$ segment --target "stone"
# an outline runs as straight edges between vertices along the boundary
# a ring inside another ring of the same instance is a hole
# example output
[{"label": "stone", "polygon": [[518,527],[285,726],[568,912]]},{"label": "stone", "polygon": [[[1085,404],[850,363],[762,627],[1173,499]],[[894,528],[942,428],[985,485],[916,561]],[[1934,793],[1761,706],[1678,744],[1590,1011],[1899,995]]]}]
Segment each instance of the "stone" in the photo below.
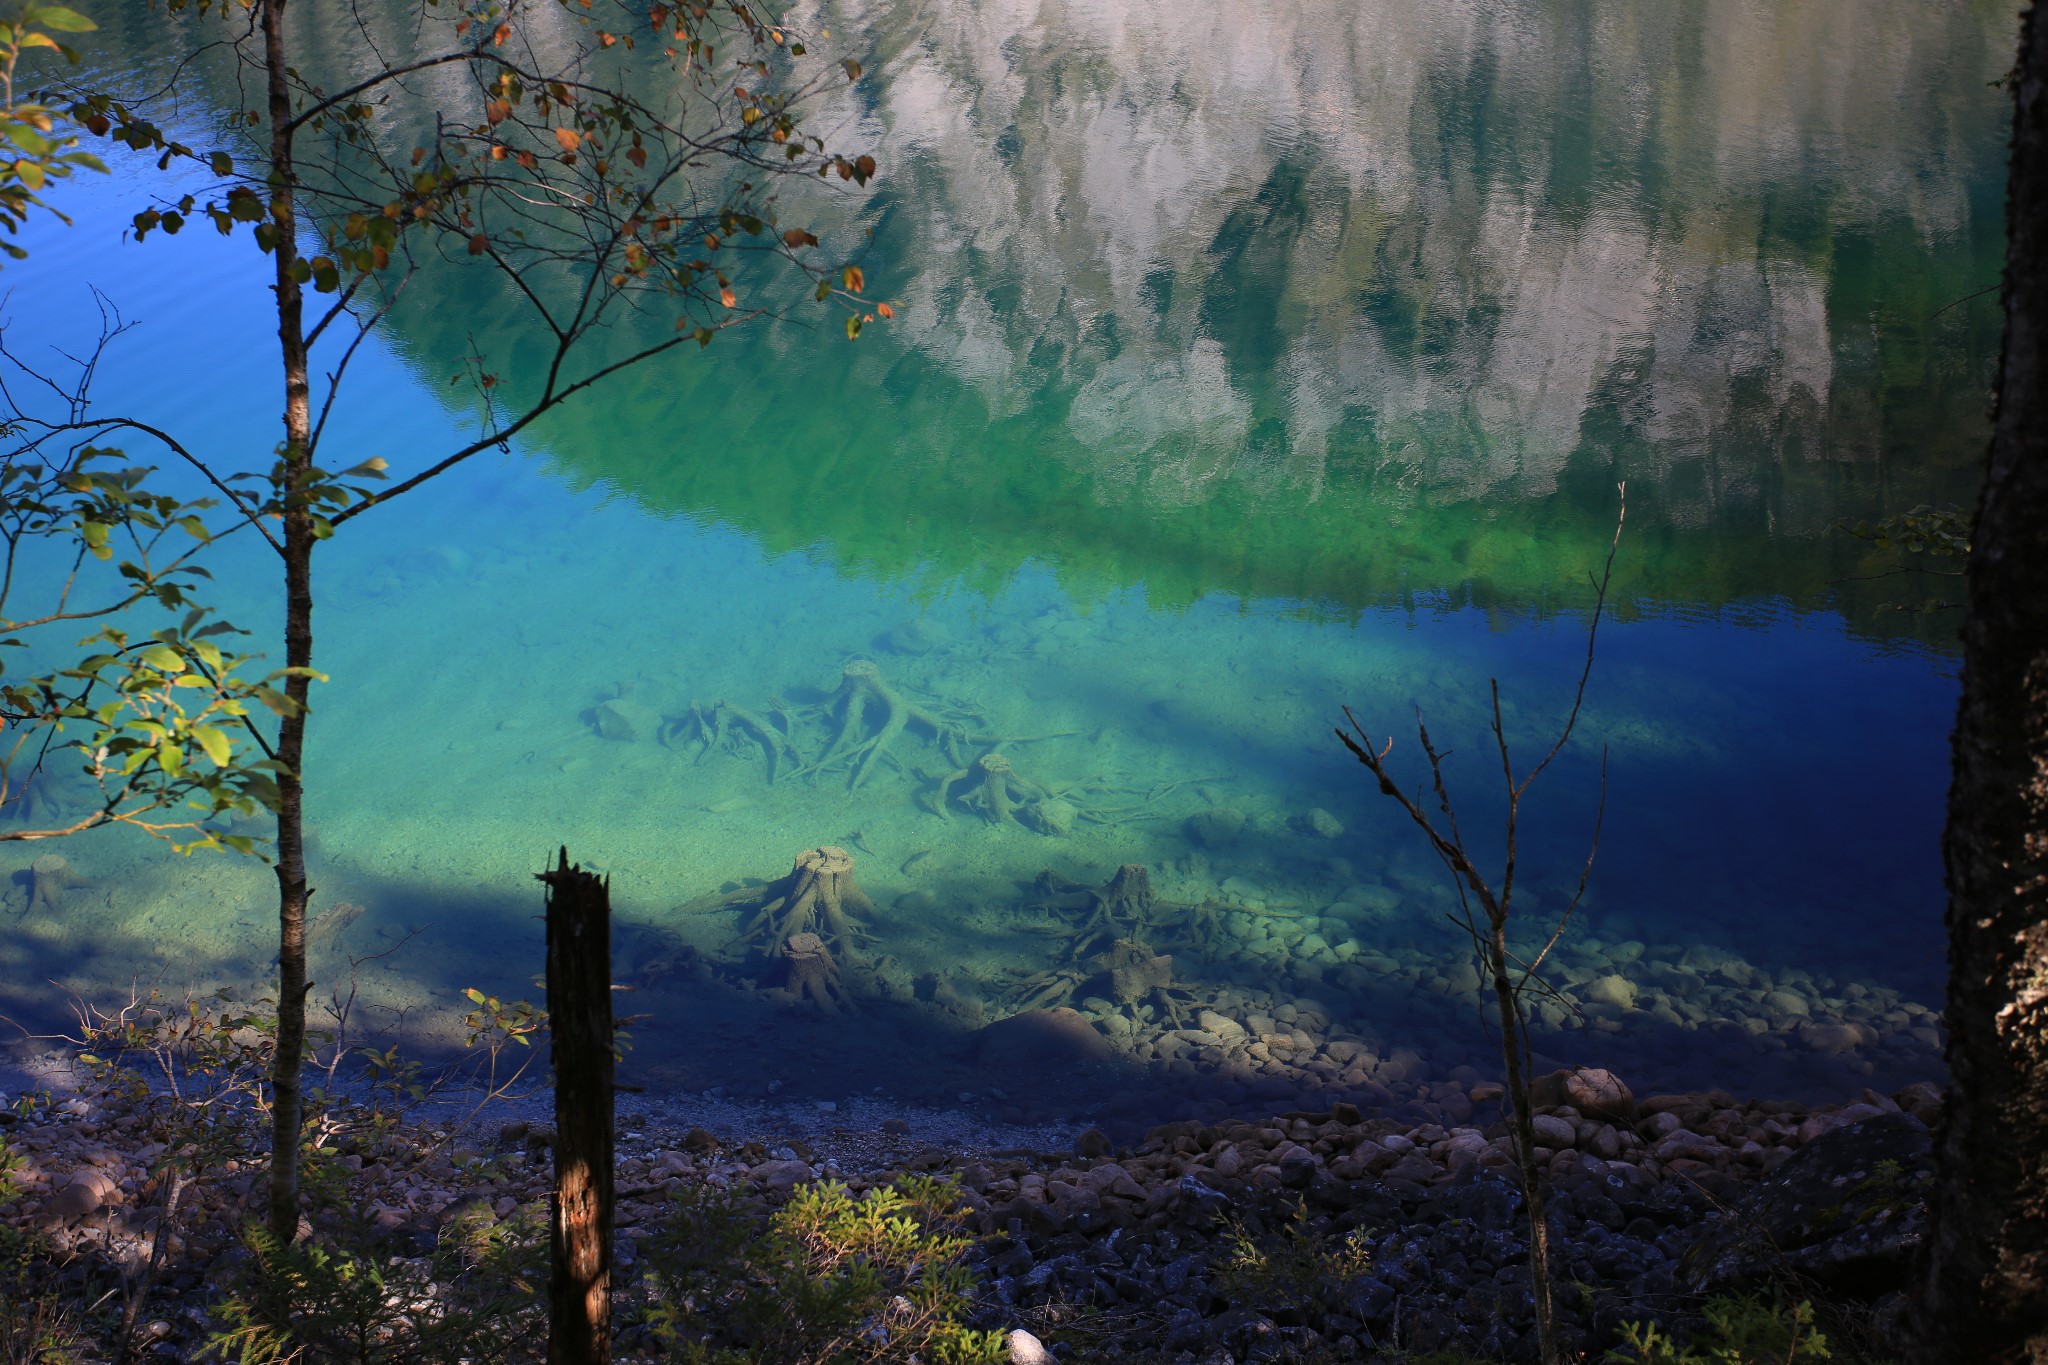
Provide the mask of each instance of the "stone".
[{"label": "stone", "polygon": [[1802,1044],[1816,1051],[1833,1056],[1850,1052],[1872,1040],[1866,1027],[1852,1022],[1810,1021],[1799,1025],[1795,1033]]},{"label": "stone", "polygon": [[1215,849],[1228,847],[1236,843],[1244,831],[1246,819],[1242,812],[1230,807],[1216,807],[1199,812],[1186,821],[1186,830],[1190,838],[1201,847]]},{"label": "stone", "polygon": [[1026,804],[1018,810],[1018,818],[1023,824],[1039,833],[1051,836],[1062,836],[1071,833],[1080,811],[1069,802],[1057,797],[1048,797]]},{"label": "stone", "polygon": [[1105,1062],[1114,1054],[1109,1042],[1079,1011],[1065,1006],[1053,1009],[1030,1010],[991,1023],[976,1034],[975,1054],[978,1065],[994,1071],[1018,1066],[1031,1068]]},{"label": "stone", "polygon": [[1334,840],[1341,837],[1345,831],[1343,823],[1328,810],[1316,807],[1301,813],[1290,822],[1297,831],[1321,839]]},{"label": "stone", "polygon": [[101,1190],[106,1178],[95,1172],[82,1172],[75,1175],[44,1202],[40,1216],[45,1223],[73,1225],[97,1212],[105,1201]]},{"label": "stone", "polygon": [[1210,1009],[1205,1009],[1198,1012],[1197,1021],[1201,1030],[1216,1038],[1220,1045],[1227,1047],[1241,1043],[1247,1036],[1245,1029],[1236,1020]]},{"label": "stone", "polygon": [[1576,1068],[1555,1071],[1530,1081],[1530,1094],[1533,1105],[1538,1108],[1572,1107],[1583,1115],[1626,1123],[1635,1120],[1638,1104],[1632,1091],[1616,1074],[1602,1068]]},{"label": "stone", "polygon": [[1568,1149],[1575,1146],[1577,1139],[1577,1127],[1567,1120],[1549,1114],[1539,1114],[1534,1116],[1532,1123],[1535,1140],[1539,1145],[1558,1150]]},{"label": "stone", "polygon": [[1626,978],[1617,974],[1609,974],[1593,980],[1585,989],[1586,999],[1593,1003],[1607,1005],[1626,1010],[1634,1008],[1638,989]]},{"label": "stone", "polygon": [[654,735],[659,725],[659,717],[646,705],[628,697],[618,697],[598,704],[590,713],[592,727],[601,738],[623,742],[634,742]]},{"label": "stone", "polygon": [[913,657],[925,655],[943,646],[947,639],[947,633],[943,627],[920,620],[908,620],[879,633],[872,641],[875,648],[884,652]]},{"label": "stone", "polygon": [[1005,1335],[1004,1342],[1008,1365],[1056,1365],[1056,1359],[1034,1334],[1022,1328],[1013,1328]]},{"label": "stone", "polygon": [[1938,1086],[1928,1082],[1917,1082],[1897,1092],[1892,1098],[1903,1110],[1931,1126],[1939,1120],[1944,1106],[1944,1093]]},{"label": "stone", "polygon": [[1782,1017],[1806,1017],[1810,1015],[1810,1008],[1805,998],[1794,991],[1779,989],[1765,993],[1760,1003],[1762,1008],[1773,1016]]},{"label": "stone", "polygon": [[809,1165],[801,1160],[789,1159],[765,1162],[752,1168],[749,1176],[767,1190],[785,1191],[814,1178],[815,1173]]},{"label": "stone", "polygon": [[1099,1159],[1109,1156],[1112,1151],[1111,1141],[1100,1129],[1090,1128],[1079,1134],[1075,1142],[1075,1150],[1078,1156],[1089,1159]]},{"label": "stone", "polygon": [[1909,1114],[1880,1114],[1824,1133],[1801,1148],[1710,1225],[1681,1263],[1688,1289],[1701,1294],[1732,1292],[1777,1282],[1788,1273],[1817,1283],[1833,1294],[1865,1301],[1908,1288],[1913,1258],[1927,1230],[1925,1187],[1931,1176],[1933,1143],[1928,1128]]}]

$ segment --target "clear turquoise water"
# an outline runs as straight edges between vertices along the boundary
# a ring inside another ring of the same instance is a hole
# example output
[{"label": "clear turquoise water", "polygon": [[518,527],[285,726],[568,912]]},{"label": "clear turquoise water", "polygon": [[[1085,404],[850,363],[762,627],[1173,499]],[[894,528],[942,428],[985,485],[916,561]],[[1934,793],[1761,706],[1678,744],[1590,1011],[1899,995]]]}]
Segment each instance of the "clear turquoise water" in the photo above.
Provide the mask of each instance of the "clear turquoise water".
[{"label": "clear turquoise water", "polygon": [[[672,908],[830,842],[852,849],[883,951],[1000,1014],[996,978],[1048,964],[1016,905],[1041,868],[1092,882],[1137,861],[1169,898],[1226,905],[1227,947],[1175,959],[1190,995],[1244,1014],[1309,1001],[1384,1056],[1412,1047],[1438,1077],[1488,1056],[1435,861],[1329,734],[1347,704],[1413,759],[1412,707],[1424,707],[1471,826],[1497,824],[1484,685],[1498,677],[1523,754],[1555,726],[1584,650],[1585,578],[1612,528],[1614,482],[1629,480],[1630,520],[1580,738],[1537,790],[1522,841],[1533,908],[1556,907],[1578,874],[1607,747],[1610,800],[1592,892],[1565,963],[1568,986],[1618,971],[1639,987],[1638,1008],[1544,1032],[1545,1056],[1609,1063],[1643,1084],[1831,1095],[1933,1074],[1941,977],[1939,833],[1954,675],[1940,581],[1837,582],[1887,565],[1826,525],[1970,496],[1995,329],[1999,233],[2003,8],[1895,0],[1886,4],[1383,7],[1106,7],[1033,23],[963,4],[820,13],[877,75],[836,111],[885,152],[877,191],[818,209],[874,234],[866,274],[902,315],[849,348],[802,311],[628,377],[537,435],[353,524],[319,556],[319,666],[310,775],[319,904],[364,907],[341,939],[378,1023],[441,1039],[460,986],[519,992],[539,964],[533,872],[558,843],[612,874],[630,960],[658,932],[719,952],[732,924]],[[245,243],[118,240],[143,183],[128,171],[69,195],[77,226],[38,229],[30,263],[6,268],[13,343],[78,342],[94,282],[136,321],[99,380],[102,404],[148,414],[237,468],[260,466],[276,436],[263,293]],[[915,738],[859,792],[833,777],[769,783],[758,750],[707,754],[599,736],[590,712],[622,688],[658,717],[710,702],[815,701],[859,655],[916,696],[972,711],[1005,736],[1018,770],[1049,785],[1116,788],[1102,806],[1152,805],[1057,837],[928,806],[951,763]],[[0,908],[9,1005],[26,1013],[151,972],[176,982],[257,979],[269,960],[269,874],[257,863],[179,859],[115,833],[63,849],[91,881],[48,923]],[[1022,1107],[1086,1102],[1079,1079],[995,1077],[970,1065],[969,1018],[907,1004],[825,1024],[760,993],[719,985],[649,980],[635,1065],[652,1086],[1004,1092]],[[526,342],[460,274],[442,274],[359,365],[327,457],[423,465],[466,429],[444,382],[476,334],[502,355]],[[1326,1076],[1249,1074],[1129,1053],[1123,1087],[1154,1108],[1362,1091]],[[271,566],[230,542],[217,566],[227,613],[272,641]],[[1854,1047],[1817,1046],[1760,998],[1775,986],[1867,1031]],[[1219,806],[1248,817],[1237,842],[1207,847],[1186,821]],[[1310,808],[1335,817],[1335,838],[1303,831]],[[141,41],[109,16],[109,51]]]}]

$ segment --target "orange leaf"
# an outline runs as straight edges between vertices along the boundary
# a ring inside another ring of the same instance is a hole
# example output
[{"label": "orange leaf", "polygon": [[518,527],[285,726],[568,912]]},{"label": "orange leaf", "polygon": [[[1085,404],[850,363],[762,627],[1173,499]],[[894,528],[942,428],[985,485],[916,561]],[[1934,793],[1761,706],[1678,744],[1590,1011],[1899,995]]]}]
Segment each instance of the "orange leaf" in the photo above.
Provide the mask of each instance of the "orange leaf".
[{"label": "orange leaf", "polygon": [[511,35],[511,26],[507,23],[501,23],[494,32],[493,41],[494,46],[502,46]]},{"label": "orange leaf", "polygon": [[495,126],[510,116],[512,112],[512,106],[508,100],[500,98],[488,102],[486,108],[487,120],[491,126]]},{"label": "orange leaf", "polygon": [[477,233],[468,240],[468,253],[474,256],[480,256],[486,253],[488,245],[488,238],[482,233]]},{"label": "orange leaf", "polygon": [[628,158],[636,168],[644,168],[647,158],[644,148],[636,146],[628,149],[627,154]]},{"label": "orange leaf", "polygon": [[722,287],[720,293],[720,298],[723,305],[728,308],[736,307],[736,295],[730,287]]},{"label": "orange leaf", "polygon": [[877,315],[886,320],[894,317],[894,311],[892,306],[887,303],[877,303],[875,306]]},{"label": "orange leaf", "polygon": [[842,277],[845,287],[852,292],[858,293],[864,289],[864,275],[860,267],[854,266],[847,266],[842,273]]},{"label": "orange leaf", "polygon": [[565,127],[555,128],[555,137],[563,152],[575,152],[581,144],[581,136],[576,130]]}]

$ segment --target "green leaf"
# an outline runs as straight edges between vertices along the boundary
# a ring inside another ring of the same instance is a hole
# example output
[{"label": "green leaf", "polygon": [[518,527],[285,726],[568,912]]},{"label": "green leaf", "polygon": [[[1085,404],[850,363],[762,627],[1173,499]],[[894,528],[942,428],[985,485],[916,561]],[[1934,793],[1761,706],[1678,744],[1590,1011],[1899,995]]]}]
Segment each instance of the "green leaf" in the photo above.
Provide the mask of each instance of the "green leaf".
[{"label": "green leaf", "polygon": [[205,725],[194,725],[191,732],[194,739],[218,768],[226,768],[231,761],[232,747],[226,735],[216,727]]},{"label": "green leaf", "polygon": [[23,22],[27,25],[44,27],[55,31],[72,33],[97,31],[97,25],[86,17],[70,9],[53,5],[30,6],[24,13]]},{"label": "green leaf", "polygon": [[166,645],[157,645],[144,650],[139,656],[141,661],[165,673],[174,674],[185,672],[187,666],[186,661],[177,651]]}]

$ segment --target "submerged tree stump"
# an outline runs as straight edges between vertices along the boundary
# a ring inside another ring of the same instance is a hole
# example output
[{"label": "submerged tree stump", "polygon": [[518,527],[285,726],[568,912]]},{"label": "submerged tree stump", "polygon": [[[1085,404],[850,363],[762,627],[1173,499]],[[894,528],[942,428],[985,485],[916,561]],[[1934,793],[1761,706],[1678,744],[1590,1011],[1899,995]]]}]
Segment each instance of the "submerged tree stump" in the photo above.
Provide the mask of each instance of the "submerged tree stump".
[{"label": "submerged tree stump", "polygon": [[546,929],[547,1002],[552,1043],[557,1138],[551,1212],[548,1363],[552,1365],[603,1365],[611,1358],[611,1257],[614,1203],[614,1067],[608,881],[571,864],[563,848],[556,869],[536,875],[547,886]]}]

